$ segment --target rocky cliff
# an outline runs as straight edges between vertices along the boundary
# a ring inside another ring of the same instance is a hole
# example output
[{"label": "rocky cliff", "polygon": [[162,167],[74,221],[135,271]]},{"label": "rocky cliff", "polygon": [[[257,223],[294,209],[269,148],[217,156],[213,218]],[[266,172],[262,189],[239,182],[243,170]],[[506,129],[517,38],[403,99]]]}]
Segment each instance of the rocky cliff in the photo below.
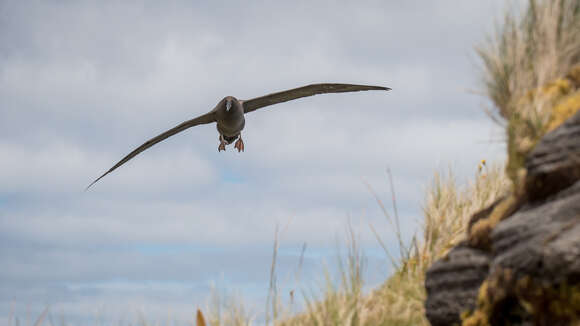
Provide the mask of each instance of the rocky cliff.
[{"label": "rocky cliff", "polygon": [[578,104],[573,115],[558,127],[545,134],[525,156],[524,165],[512,192],[482,211],[472,216],[466,240],[454,248],[443,258],[433,264],[426,274],[427,299],[425,303],[427,317],[432,325],[569,325],[580,324],[580,113]]}]

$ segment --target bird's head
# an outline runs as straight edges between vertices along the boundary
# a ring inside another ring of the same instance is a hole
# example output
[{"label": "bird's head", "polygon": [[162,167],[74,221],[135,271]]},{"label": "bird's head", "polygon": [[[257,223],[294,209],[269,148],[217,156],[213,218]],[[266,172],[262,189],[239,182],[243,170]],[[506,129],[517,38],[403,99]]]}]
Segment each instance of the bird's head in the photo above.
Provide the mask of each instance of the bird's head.
[{"label": "bird's head", "polygon": [[235,98],[231,96],[229,96],[225,98],[225,103],[224,103],[226,111],[226,112],[230,112],[230,111],[234,104]]},{"label": "bird's head", "polygon": [[226,112],[229,112],[230,108],[231,110],[232,101],[231,99],[226,99]]}]

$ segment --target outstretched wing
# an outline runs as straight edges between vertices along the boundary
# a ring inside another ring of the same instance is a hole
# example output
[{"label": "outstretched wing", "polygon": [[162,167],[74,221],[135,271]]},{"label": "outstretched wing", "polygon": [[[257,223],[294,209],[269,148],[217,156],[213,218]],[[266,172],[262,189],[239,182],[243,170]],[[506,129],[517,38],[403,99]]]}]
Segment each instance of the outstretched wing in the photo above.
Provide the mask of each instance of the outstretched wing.
[{"label": "outstretched wing", "polygon": [[247,100],[242,101],[245,113],[251,112],[257,109],[268,106],[304,97],[312,96],[317,94],[332,93],[352,92],[374,90],[383,90],[387,91],[391,89],[387,87],[365,85],[343,84],[321,83],[323,84],[314,84],[279,92]]},{"label": "outstretched wing", "polygon": [[85,190],[87,190],[94,184],[102,178],[113,171],[145,150],[158,143],[180,132],[197,125],[206,124],[216,121],[215,114],[213,111],[210,112],[190,120],[186,121],[167,131],[155,137],[150,139],[127,155],[106,172],[90,184]]}]

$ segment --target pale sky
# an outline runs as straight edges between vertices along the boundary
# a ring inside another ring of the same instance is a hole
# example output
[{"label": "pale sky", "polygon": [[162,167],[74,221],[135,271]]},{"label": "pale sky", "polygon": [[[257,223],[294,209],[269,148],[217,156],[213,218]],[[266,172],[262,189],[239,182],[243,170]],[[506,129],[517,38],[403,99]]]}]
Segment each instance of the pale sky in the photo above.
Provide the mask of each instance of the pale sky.
[{"label": "pale sky", "polygon": [[[22,321],[49,305],[55,318],[61,315],[78,322],[94,322],[96,314],[108,321],[135,320],[138,310],[151,320],[166,319],[168,312],[177,322],[191,319],[196,307],[207,304],[211,285],[242,294],[258,316],[264,308],[275,227],[288,225],[281,235],[278,267],[281,290],[317,288],[325,265],[334,269],[337,238],[341,244],[348,216],[368,257],[367,288],[378,285],[389,273],[388,263],[367,225],[373,223],[393,249],[395,238],[364,182],[368,182],[387,202],[390,197],[385,169],[392,169],[405,237],[420,231],[421,208],[432,173],[452,167],[461,181],[473,176],[481,159],[500,161],[504,155],[501,130],[484,114],[486,99],[471,92],[480,88],[478,60],[472,48],[493,30],[494,19],[505,7],[504,1],[297,1],[214,2],[180,1],[9,1],[0,1],[0,266],[0,324],[7,319],[11,304]],[[138,145],[183,121],[211,110],[226,94],[245,99],[316,82],[340,82],[389,86],[393,91],[321,95],[272,106],[247,115],[243,134],[247,151],[238,154],[231,146],[219,154],[216,125],[196,126],[153,147],[110,174],[85,193],[83,188]],[[293,281],[303,243],[308,244],[301,284]]]}]

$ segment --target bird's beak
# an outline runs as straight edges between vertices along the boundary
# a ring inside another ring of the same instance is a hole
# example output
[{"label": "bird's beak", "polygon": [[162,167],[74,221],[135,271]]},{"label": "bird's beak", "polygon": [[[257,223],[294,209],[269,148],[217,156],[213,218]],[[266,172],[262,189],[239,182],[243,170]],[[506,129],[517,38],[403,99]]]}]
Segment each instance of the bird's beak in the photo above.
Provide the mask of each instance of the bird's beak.
[{"label": "bird's beak", "polygon": [[226,103],[226,112],[230,112],[229,111],[231,108],[231,104],[232,106],[231,100],[227,100]]}]

